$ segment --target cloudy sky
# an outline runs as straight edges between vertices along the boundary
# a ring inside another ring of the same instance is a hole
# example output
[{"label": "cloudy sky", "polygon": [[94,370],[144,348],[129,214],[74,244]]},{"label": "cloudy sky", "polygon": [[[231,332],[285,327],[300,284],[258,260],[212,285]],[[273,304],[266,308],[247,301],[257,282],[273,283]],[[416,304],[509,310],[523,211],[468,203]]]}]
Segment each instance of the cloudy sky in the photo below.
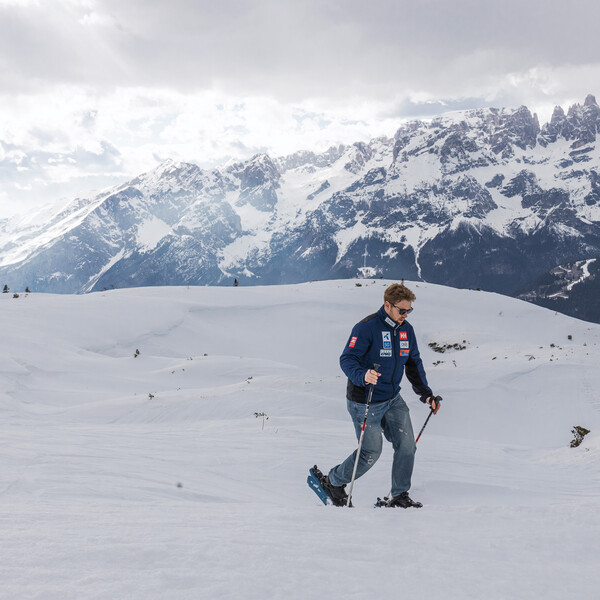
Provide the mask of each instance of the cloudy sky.
[{"label": "cloudy sky", "polygon": [[350,143],[382,135],[392,136],[403,120],[431,117],[444,111],[487,106],[528,107],[546,122],[554,106],[582,103],[588,93],[600,95],[600,45],[597,32],[600,4],[592,0],[246,0],[0,0],[0,217],[27,212],[40,205],[125,181],[170,157],[210,167],[265,151],[275,156],[303,149],[323,150],[335,143]]}]

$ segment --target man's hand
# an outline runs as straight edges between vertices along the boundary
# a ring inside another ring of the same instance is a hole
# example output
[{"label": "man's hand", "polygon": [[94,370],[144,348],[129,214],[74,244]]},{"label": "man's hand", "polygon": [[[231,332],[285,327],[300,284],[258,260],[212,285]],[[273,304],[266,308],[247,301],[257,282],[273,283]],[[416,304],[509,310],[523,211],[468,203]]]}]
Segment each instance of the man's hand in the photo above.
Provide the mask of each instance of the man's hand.
[{"label": "man's hand", "polygon": [[430,405],[434,415],[437,413],[441,405],[442,397],[440,396],[432,396],[427,398],[426,403]]},{"label": "man's hand", "polygon": [[376,385],[379,378],[381,374],[372,369],[369,369],[366,373],[364,379],[366,384]]}]

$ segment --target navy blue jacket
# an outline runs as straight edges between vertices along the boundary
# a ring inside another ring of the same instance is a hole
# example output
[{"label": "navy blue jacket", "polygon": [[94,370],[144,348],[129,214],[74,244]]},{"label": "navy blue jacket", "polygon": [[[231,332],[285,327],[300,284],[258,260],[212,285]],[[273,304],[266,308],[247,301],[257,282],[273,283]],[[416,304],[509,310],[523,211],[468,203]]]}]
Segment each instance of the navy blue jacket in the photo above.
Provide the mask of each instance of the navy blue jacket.
[{"label": "navy blue jacket", "polygon": [[348,400],[362,403],[366,403],[366,389],[364,379],[365,374],[376,363],[381,365],[379,371],[381,375],[373,390],[372,403],[382,402],[392,398],[400,391],[400,384],[404,371],[416,394],[420,395],[423,401],[433,394],[428,384],[412,326],[406,320],[401,326],[389,317],[382,306],[377,313],[370,315],[355,325],[340,359],[341,368],[348,378],[347,393]]}]

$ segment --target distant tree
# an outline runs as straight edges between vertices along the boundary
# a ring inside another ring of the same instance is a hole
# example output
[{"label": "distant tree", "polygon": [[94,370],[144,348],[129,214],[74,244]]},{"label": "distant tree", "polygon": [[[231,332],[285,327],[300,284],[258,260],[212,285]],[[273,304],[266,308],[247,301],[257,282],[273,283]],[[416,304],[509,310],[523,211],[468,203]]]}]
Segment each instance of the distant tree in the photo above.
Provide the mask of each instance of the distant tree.
[{"label": "distant tree", "polygon": [[9,291],[8,285],[6,283],[3,289],[3,293],[8,293]]},{"label": "distant tree", "polygon": [[27,293],[31,293],[29,287],[26,287],[26,288],[25,292]]},{"label": "distant tree", "polygon": [[239,283],[236,277],[234,280],[234,284],[233,284],[236,288],[239,284]]}]

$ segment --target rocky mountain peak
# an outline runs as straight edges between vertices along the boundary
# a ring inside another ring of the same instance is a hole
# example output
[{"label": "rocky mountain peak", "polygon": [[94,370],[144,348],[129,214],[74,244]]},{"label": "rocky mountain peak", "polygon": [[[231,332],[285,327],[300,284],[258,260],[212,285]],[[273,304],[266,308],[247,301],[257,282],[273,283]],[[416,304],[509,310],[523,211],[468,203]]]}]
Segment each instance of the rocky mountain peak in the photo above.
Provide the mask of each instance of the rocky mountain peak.
[{"label": "rocky mountain peak", "polygon": [[139,187],[149,189],[160,188],[164,193],[167,189],[178,188],[176,189],[195,187],[195,184],[202,175],[202,171],[196,164],[174,160],[170,158],[161,163],[154,169],[128,182],[127,186]]},{"label": "rocky mountain peak", "polygon": [[280,174],[273,160],[266,154],[257,154],[248,161],[240,175],[241,190],[255,187],[269,183],[276,184],[280,178]]},{"label": "rocky mountain peak", "polygon": [[330,165],[334,162],[339,159],[346,150],[346,146],[342,145],[332,146],[322,153],[317,153],[310,151],[303,150],[283,157],[277,157],[274,161],[280,173],[284,173],[289,170],[304,167],[311,169],[322,168]]},{"label": "rocky mountain peak", "polygon": [[249,204],[262,211],[270,211],[276,206],[278,198],[276,191],[279,187],[280,172],[272,159],[265,153],[254,155],[249,161],[242,163],[237,163],[231,166],[227,170],[233,177],[239,180],[240,195],[236,203],[238,207]]},{"label": "rocky mountain peak", "polygon": [[536,114],[532,114],[526,106],[522,106],[514,111],[506,114],[501,114],[494,132],[492,133],[490,141],[492,147],[492,151],[496,154],[501,154],[503,158],[508,158],[514,154],[513,146],[517,146],[524,151],[527,147],[535,147],[540,129],[539,121]]},{"label": "rocky mountain peak", "polygon": [[551,125],[556,126],[561,123],[566,119],[566,115],[562,107],[556,106],[553,111],[553,113],[550,122]]},{"label": "rocky mountain peak", "polygon": [[[584,105],[576,104],[570,106],[567,113],[559,106],[555,107],[551,120],[543,127],[540,137],[540,142],[544,145],[555,142],[559,137],[572,142],[571,147],[574,151],[594,143],[598,132],[600,132],[600,109],[594,96],[590,94],[586,97]],[[580,158],[576,156],[576,160],[586,160]]]}]

